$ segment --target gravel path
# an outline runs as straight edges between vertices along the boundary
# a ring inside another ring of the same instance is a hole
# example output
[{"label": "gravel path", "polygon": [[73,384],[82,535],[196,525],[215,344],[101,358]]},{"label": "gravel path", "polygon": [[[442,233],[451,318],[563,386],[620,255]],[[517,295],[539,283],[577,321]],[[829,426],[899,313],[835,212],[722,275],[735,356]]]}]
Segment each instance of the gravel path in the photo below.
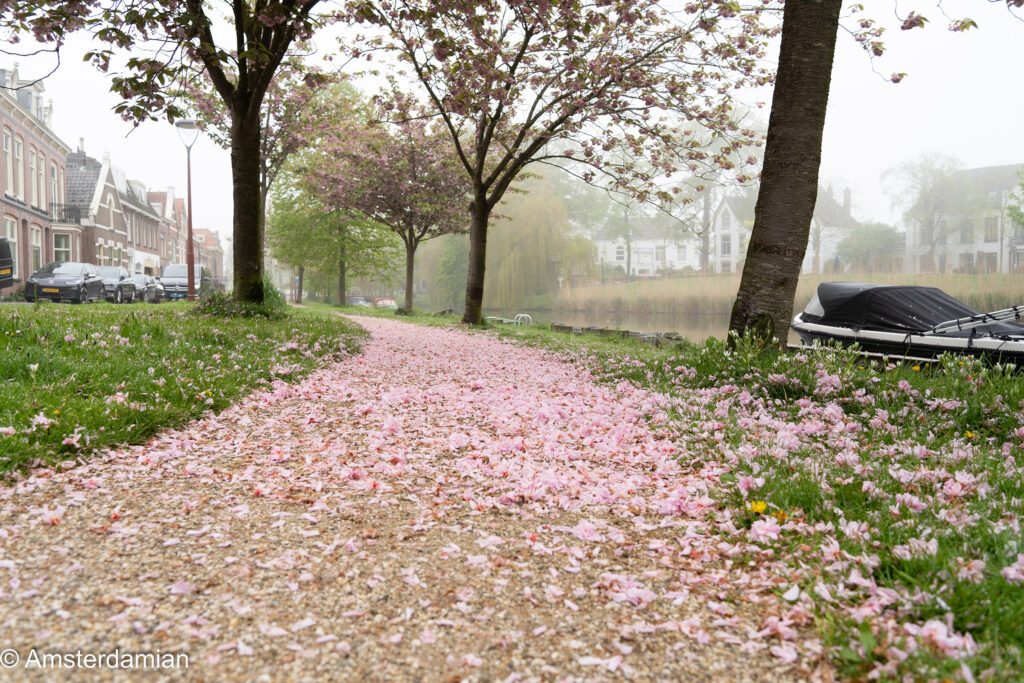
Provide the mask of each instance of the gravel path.
[{"label": "gravel path", "polygon": [[[183,431],[166,432],[146,446],[110,452],[74,469],[40,470],[0,491],[0,648],[16,649],[22,663],[1,673],[15,680],[95,679],[472,681],[560,680],[772,681],[830,677],[812,657],[817,647],[803,629],[811,615],[776,598],[777,586],[753,556],[704,533],[703,513],[710,504],[706,479],[682,470],[660,397],[626,386],[599,386],[578,366],[485,336],[378,319],[359,319],[374,334],[363,354],[317,373],[298,385],[279,384]],[[24,668],[35,653],[187,652],[189,669],[80,671]]]}]

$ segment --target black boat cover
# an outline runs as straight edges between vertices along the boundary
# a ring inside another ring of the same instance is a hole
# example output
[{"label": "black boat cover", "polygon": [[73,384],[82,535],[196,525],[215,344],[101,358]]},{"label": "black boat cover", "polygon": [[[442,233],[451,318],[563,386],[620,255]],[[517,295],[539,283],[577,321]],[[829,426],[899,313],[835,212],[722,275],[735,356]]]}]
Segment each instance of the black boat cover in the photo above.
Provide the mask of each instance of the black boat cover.
[{"label": "black boat cover", "polygon": [[[936,288],[921,286],[881,285],[847,282],[829,282],[819,284],[816,297],[810,302],[802,317],[805,321],[826,325],[864,330],[895,332],[925,332],[944,322],[980,313]],[[953,331],[941,336],[1006,335],[1019,335],[1024,333],[1024,327],[1011,323],[989,323],[979,327],[974,331]]]}]

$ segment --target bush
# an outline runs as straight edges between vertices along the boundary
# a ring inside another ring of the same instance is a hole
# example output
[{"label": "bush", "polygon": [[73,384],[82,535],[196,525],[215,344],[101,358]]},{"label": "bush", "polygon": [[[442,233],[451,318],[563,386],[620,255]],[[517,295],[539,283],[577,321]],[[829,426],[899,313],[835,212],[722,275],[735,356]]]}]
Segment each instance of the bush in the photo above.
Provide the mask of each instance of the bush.
[{"label": "bush", "polygon": [[20,287],[4,297],[3,296],[4,300],[9,301],[25,301],[25,285],[20,286]]}]

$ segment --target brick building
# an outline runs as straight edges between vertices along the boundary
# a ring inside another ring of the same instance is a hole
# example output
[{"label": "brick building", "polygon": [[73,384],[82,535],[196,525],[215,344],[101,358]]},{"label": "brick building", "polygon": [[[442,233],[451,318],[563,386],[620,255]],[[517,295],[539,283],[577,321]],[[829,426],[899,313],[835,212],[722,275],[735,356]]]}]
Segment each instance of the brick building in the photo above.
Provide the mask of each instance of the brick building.
[{"label": "brick building", "polygon": [[207,266],[215,283],[220,287],[226,284],[224,277],[224,251],[217,234],[210,230],[202,229],[193,229],[193,238],[197,248],[197,259],[196,263]]},{"label": "brick building", "polygon": [[80,231],[74,228],[62,229],[50,220],[55,207],[64,203],[65,157],[70,148],[51,131],[52,105],[43,103],[44,85],[21,79],[16,64],[13,69],[0,69],[0,147],[3,157],[0,167],[0,214],[0,235],[7,237],[11,243],[14,260],[14,286],[0,292],[6,294],[21,286],[33,271],[54,258],[72,259],[80,243]]}]

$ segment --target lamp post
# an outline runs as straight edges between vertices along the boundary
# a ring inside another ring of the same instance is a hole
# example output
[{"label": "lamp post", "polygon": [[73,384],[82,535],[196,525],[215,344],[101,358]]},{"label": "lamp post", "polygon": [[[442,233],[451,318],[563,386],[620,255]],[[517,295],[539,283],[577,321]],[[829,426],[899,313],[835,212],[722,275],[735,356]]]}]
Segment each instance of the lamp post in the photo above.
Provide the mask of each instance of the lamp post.
[{"label": "lamp post", "polygon": [[195,301],[195,282],[194,277],[195,263],[193,239],[191,190],[191,169],[190,156],[191,148],[198,138],[199,130],[195,120],[186,119],[174,122],[179,136],[185,146],[187,153],[187,225],[186,256],[188,284],[187,289],[187,297],[189,301]]}]

